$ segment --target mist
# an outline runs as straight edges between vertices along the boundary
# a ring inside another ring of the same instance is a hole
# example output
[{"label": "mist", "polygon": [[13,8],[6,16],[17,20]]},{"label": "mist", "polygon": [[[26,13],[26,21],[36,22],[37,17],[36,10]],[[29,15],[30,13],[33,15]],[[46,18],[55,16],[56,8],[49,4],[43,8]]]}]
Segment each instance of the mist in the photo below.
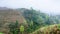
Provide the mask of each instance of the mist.
[{"label": "mist", "polygon": [[60,0],[0,0],[0,7],[6,7],[15,9],[20,8],[26,8],[30,9],[30,7],[35,8],[33,9],[39,10],[45,13],[56,15],[60,15]]}]

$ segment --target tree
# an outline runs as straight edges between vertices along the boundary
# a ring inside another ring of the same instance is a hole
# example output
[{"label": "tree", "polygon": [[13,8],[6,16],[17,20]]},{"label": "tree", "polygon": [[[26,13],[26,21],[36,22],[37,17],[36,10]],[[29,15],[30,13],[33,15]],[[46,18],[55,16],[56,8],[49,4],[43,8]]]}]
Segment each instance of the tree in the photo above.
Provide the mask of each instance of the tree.
[{"label": "tree", "polygon": [[[28,10],[28,9],[24,11],[24,13],[23,14],[28,24],[27,32],[28,31],[31,32],[34,31],[39,28],[43,23],[44,25],[44,19],[43,19],[41,15],[40,17],[40,12],[35,10],[31,8],[31,10]],[[44,15],[43,14],[43,16],[44,16]],[[30,30],[31,31],[29,31],[29,30]]]},{"label": "tree", "polygon": [[20,27],[20,32],[23,34],[24,30],[24,26],[22,24]]},{"label": "tree", "polygon": [[11,23],[9,24],[10,32],[13,34],[18,34],[18,28],[17,30],[19,23],[18,25],[18,21],[15,22],[17,23]]}]

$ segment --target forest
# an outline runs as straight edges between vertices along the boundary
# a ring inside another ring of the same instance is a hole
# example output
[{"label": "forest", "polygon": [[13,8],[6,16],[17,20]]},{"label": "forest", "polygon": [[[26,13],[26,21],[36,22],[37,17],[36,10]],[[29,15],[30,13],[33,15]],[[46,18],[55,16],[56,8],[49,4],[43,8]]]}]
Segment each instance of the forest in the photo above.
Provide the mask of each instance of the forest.
[{"label": "forest", "polygon": [[[36,10],[32,8],[31,9],[21,8],[20,9],[14,9],[13,11],[12,9],[5,10],[3,11],[3,10],[0,10],[0,16],[2,16],[2,15],[5,16],[3,17],[3,20],[1,20],[1,17],[0,17],[0,23],[1,25],[0,25],[0,29],[1,31],[0,31],[0,34],[60,34],[60,15],[50,15],[42,12],[38,10]],[[8,29],[7,30],[3,30],[3,27]],[[1,23],[7,23],[5,25]],[[5,19],[6,16],[8,16],[6,19]],[[17,17],[18,19],[14,18]],[[11,15],[10,15],[10,12],[11,12]],[[19,15],[20,17],[18,17]],[[4,25],[4,26],[2,26],[2,25]],[[11,15],[13,15],[11,16]],[[12,17],[13,16],[13,18]],[[10,17],[8,18],[8,17]],[[7,19],[8,18],[8,20]],[[13,19],[11,20],[11,19]],[[21,20],[19,21],[19,20]],[[13,22],[13,21],[15,21]],[[22,22],[20,23],[20,22]],[[7,25],[5,26],[5,25]],[[7,12],[6,11],[7,11]],[[13,12],[13,13],[12,13]],[[17,13],[18,12],[18,13]],[[4,14],[4,15],[3,15]],[[16,14],[16,15],[15,15]],[[20,15],[21,14],[21,15]],[[10,19],[9,19],[10,18]],[[5,20],[4,19],[5,19]],[[10,22],[11,21],[11,22]]]}]

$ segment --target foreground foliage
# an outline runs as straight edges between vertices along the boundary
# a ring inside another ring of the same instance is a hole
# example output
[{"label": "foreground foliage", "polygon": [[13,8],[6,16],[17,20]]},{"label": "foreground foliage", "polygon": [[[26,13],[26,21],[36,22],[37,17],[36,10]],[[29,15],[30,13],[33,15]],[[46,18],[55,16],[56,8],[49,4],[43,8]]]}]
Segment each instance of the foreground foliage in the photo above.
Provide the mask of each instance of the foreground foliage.
[{"label": "foreground foliage", "polygon": [[41,28],[30,34],[60,34],[60,30],[59,26],[60,28],[60,24],[55,24],[53,25],[52,25],[44,27]]}]

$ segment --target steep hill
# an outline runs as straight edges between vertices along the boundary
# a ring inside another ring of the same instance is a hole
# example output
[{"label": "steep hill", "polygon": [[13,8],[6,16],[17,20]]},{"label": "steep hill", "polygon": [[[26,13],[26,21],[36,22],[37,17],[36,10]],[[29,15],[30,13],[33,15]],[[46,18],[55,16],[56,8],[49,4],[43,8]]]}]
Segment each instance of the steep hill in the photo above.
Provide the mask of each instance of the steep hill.
[{"label": "steep hill", "polygon": [[60,19],[59,15],[58,17],[56,16],[49,16],[48,14],[44,13],[43,13],[40,11],[35,10],[31,8],[31,9],[22,8],[16,9],[5,8],[3,7],[4,8],[0,7],[0,32],[6,32],[4,33],[8,32],[7,33],[9,32],[10,34],[9,30],[9,26],[8,28],[9,24],[13,24],[14,25],[13,28],[15,26],[14,23],[16,23],[17,20],[19,24],[18,29],[20,28],[20,25],[24,25],[25,26],[25,30],[24,33],[29,34],[27,33],[31,33],[37,30],[38,29],[39,29],[44,26],[48,25],[59,24],[60,23],[59,19]]},{"label": "steep hill", "polygon": [[16,21],[16,20],[20,23],[18,24],[25,23],[26,22],[24,17],[22,16],[21,12],[17,11],[18,10],[7,9],[3,8],[5,9],[0,10],[0,32],[3,31],[1,32],[6,31],[8,31],[8,25],[11,23],[15,23]]}]

